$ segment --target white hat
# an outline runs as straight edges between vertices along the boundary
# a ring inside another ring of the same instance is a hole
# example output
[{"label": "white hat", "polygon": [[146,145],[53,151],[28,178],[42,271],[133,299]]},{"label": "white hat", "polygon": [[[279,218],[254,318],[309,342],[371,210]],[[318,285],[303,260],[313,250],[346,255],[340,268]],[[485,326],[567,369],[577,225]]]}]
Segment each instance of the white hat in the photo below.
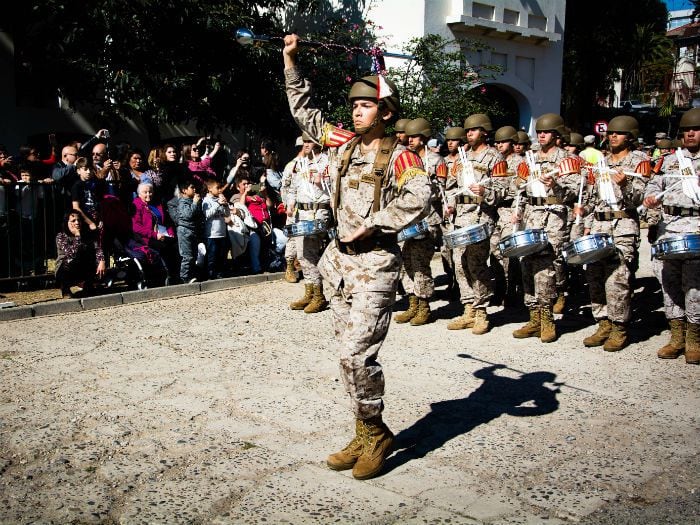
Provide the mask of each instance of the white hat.
[{"label": "white hat", "polygon": [[439,144],[437,139],[435,138],[433,138],[429,140],[427,144],[428,147],[438,147]]},{"label": "white hat", "polygon": [[584,144],[594,144],[595,142],[595,136],[593,135],[588,135],[584,137]]},{"label": "white hat", "polygon": [[303,140],[302,136],[298,136],[296,139],[295,144],[296,147],[300,147],[303,146]]}]

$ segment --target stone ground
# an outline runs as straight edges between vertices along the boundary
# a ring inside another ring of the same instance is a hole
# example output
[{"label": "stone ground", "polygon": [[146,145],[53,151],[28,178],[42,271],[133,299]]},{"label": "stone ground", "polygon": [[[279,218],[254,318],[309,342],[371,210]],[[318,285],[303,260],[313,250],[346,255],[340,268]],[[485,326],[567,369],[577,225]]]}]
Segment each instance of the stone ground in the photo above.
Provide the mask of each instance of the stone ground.
[{"label": "stone ground", "polygon": [[555,345],[511,338],[510,332],[525,316],[492,308],[494,329],[484,337],[445,329],[456,309],[440,296],[435,302],[437,322],[419,328],[393,324],[380,356],[387,382],[385,419],[397,435],[398,447],[382,476],[364,483],[324,467],[325,455],[343,446],[352,434],[352,419],[338,373],[329,312],[311,316],[286,308],[302,287],[280,281],[224,291],[97,310],[0,323],[0,523],[494,523],[700,523],[700,367],[656,359],[655,352],[667,336],[645,244],[636,292],[634,343],[616,355],[582,347],[580,340],[592,330],[589,310],[573,306],[560,321],[562,336]]}]

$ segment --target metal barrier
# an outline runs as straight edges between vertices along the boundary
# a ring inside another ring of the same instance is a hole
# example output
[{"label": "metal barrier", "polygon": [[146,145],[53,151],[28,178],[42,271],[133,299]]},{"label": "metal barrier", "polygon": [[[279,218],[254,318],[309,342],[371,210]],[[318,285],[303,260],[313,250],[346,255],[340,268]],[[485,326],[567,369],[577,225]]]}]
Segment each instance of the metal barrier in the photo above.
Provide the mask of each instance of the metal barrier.
[{"label": "metal barrier", "polygon": [[20,182],[8,184],[0,184],[0,282],[23,281],[38,279],[53,280],[53,265],[56,255],[55,238],[61,227],[65,213],[71,204],[61,185],[35,182]]}]

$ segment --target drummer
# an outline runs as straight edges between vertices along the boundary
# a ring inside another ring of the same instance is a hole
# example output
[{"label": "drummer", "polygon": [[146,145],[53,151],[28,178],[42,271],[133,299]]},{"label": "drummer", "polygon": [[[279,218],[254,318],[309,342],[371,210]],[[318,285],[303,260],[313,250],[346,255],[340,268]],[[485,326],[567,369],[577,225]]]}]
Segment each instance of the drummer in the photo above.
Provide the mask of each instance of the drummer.
[{"label": "drummer", "polygon": [[[595,167],[591,166],[595,179],[592,198],[593,212],[586,217],[584,234],[609,234],[613,240],[618,254],[586,265],[586,277],[588,282],[593,316],[598,323],[597,331],[583,340],[584,345],[588,347],[603,346],[604,350],[610,352],[620,351],[628,345],[627,327],[631,313],[631,291],[632,268],[637,256],[637,249],[640,232],[639,218],[636,208],[641,204],[651,170],[650,161],[646,154],[633,148],[632,144],[638,136],[639,128],[637,120],[630,116],[619,116],[612,119],[608,125],[609,150],[604,157],[611,172],[596,171]],[[623,172],[640,174],[635,177]]]},{"label": "drummer", "polygon": [[[454,163],[452,170],[452,176],[448,177],[446,219],[455,214],[455,227],[460,228],[482,224],[492,230],[497,219],[496,207],[499,193],[492,186],[491,176],[499,163],[503,163],[499,169],[506,170],[503,159],[496,149],[486,144],[487,134],[493,130],[490,118],[484,114],[473,114],[466,119],[464,126],[467,132],[467,143],[470,149],[464,153],[469,165],[463,166],[461,160]],[[493,293],[491,274],[487,264],[490,248],[489,238],[482,241],[454,248],[455,272],[460,291],[460,301],[464,308],[463,314],[451,321],[446,328],[453,330],[472,328],[472,333],[479,335],[487,333],[490,327],[486,309]]]},{"label": "drummer", "polygon": [[542,229],[546,232],[550,246],[544,250],[521,259],[525,303],[531,313],[529,322],[512,333],[515,338],[539,337],[541,341],[547,343],[555,341],[557,336],[553,318],[553,303],[557,296],[554,260],[568,234],[567,225],[567,204],[573,204],[578,198],[580,159],[555,146],[556,138],[564,132],[564,122],[561,116],[550,112],[539,117],[535,123],[540,149],[534,153],[535,167],[540,174],[532,174],[525,160],[520,164],[516,184],[519,188],[518,208],[513,217],[513,223],[518,224],[523,220],[525,229]]},{"label": "drummer", "polygon": [[[658,357],[664,359],[675,359],[685,352],[685,359],[687,364],[700,364],[700,258],[696,257],[687,259],[654,259],[653,264],[655,273],[661,284],[664,300],[664,311],[670,325],[671,333],[671,341],[657,352]],[[657,175],[650,180],[645,193],[644,205],[651,208],[663,204],[661,219],[659,226],[659,244],[672,236],[685,235],[700,232],[700,193],[698,177],[671,188],[678,179],[666,179]],[[700,108],[695,108],[683,113],[679,126],[681,131],[684,149],[683,154],[690,159],[696,174],[700,173]],[[663,172],[667,174],[679,174],[677,154],[672,154],[663,161]],[[655,195],[664,190],[669,190],[662,198],[656,198]]]},{"label": "drummer", "polygon": [[423,325],[431,321],[430,300],[434,292],[434,284],[430,264],[435,251],[435,243],[441,233],[443,199],[447,170],[444,160],[440,155],[429,150],[426,145],[432,134],[430,123],[425,118],[418,118],[409,121],[405,126],[405,133],[408,138],[408,148],[422,158],[424,167],[430,178],[431,184],[431,205],[430,214],[425,219],[429,226],[429,233],[419,238],[410,238],[405,241],[402,248],[403,267],[401,281],[409,301],[409,307],[406,311],[395,316],[395,322],[400,323],[410,322],[412,326]]},{"label": "drummer", "polygon": [[402,118],[396,121],[394,125],[394,129],[395,135],[401,145],[408,146],[408,138],[405,132],[405,127],[411,119]]},{"label": "drummer", "polygon": [[520,266],[518,259],[512,260],[502,255],[499,248],[499,242],[505,237],[513,233],[512,217],[516,191],[515,180],[518,167],[522,161],[522,157],[516,154],[513,147],[518,138],[518,131],[513,126],[505,126],[498,129],[494,136],[494,145],[505,160],[507,169],[494,172],[493,176],[498,178],[499,186],[502,192],[497,207],[498,218],[495,229],[491,237],[491,250],[496,289],[500,291],[504,299],[504,306],[513,306],[518,303],[517,290],[521,282]]},{"label": "drummer", "polygon": [[[294,219],[299,227],[301,221],[317,221],[326,226],[330,223],[331,213],[328,171],[328,156],[320,151],[320,146],[314,142],[308,134],[304,132],[304,143],[311,142],[311,147],[305,157],[298,160],[296,169],[293,174],[287,198],[287,216]],[[304,296],[290,304],[291,310],[302,310],[308,314],[321,312],[327,308],[328,303],[324,295],[322,278],[317,267],[322,251],[325,231],[294,237],[296,242],[296,255],[301,266],[304,279]]]},{"label": "drummer", "polygon": [[515,154],[524,158],[526,151],[530,149],[531,141],[529,136],[524,130],[519,130],[517,133],[517,140],[514,142],[513,147]]}]

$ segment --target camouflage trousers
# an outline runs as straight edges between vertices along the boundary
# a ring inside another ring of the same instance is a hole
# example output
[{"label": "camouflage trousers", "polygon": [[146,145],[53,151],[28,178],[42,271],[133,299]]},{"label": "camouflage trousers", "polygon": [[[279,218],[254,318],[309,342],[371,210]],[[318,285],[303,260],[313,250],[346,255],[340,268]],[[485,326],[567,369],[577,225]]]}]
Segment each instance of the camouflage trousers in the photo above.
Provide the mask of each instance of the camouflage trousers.
[{"label": "camouflage trousers", "polygon": [[599,320],[607,317],[611,321],[619,323],[627,323],[631,316],[631,267],[636,256],[636,242],[634,236],[618,236],[613,239],[619,255],[607,258],[603,260],[588,264],[586,268],[586,276],[589,287],[592,313],[595,320]]},{"label": "camouflage trousers", "polygon": [[667,319],[680,319],[687,318],[688,322],[695,323],[700,323],[700,259],[689,259],[685,260],[677,259],[662,260],[654,259],[653,264],[654,273],[662,287],[665,315]]},{"label": "camouflage trousers", "polygon": [[500,250],[499,242],[514,232],[514,224],[511,222],[512,212],[511,208],[498,208],[499,219],[496,223],[494,230],[490,238],[490,251],[493,256],[491,260],[494,267],[494,277],[497,281],[502,280],[505,282],[499,284],[504,290],[506,285],[517,272],[514,272],[511,264],[516,265],[520,263],[516,260],[512,260],[508,257],[504,257]]},{"label": "camouflage trousers", "polygon": [[296,239],[295,243],[296,247],[296,255],[299,261],[303,273],[304,281],[309,284],[320,285],[322,281],[320,273],[317,266],[321,256],[321,251],[322,239],[320,235],[309,235],[307,236],[292,237],[289,239]]},{"label": "camouflage trousers", "polygon": [[543,307],[550,306],[557,295],[556,280],[556,273],[554,265],[555,256],[552,248],[521,258],[521,264],[525,305],[529,308]]},{"label": "camouflage trousers", "polygon": [[368,291],[352,294],[341,288],[334,291],[330,301],[335,338],[340,346],[340,373],[346,390],[350,397],[353,411],[357,419],[366,419],[380,415],[383,410],[384,377],[381,364],[377,361],[378,353],[387,335],[396,294],[395,291],[374,292]]},{"label": "camouflage trousers", "polygon": [[422,299],[428,299],[433,295],[434,289],[434,283],[430,265],[434,252],[434,247],[432,237],[429,235],[422,239],[409,239],[405,241],[402,250],[403,269],[401,279],[404,289],[407,294],[413,294]]},{"label": "camouflage trousers", "polygon": [[[289,236],[285,248],[285,260],[291,260],[295,258],[297,253],[297,238],[295,237]],[[287,217],[285,225],[294,224],[296,221],[294,217]]]},{"label": "camouflage trousers", "polygon": [[445,233],[447,234],[454,230],[454,225],[450,223],[451,224],[441,224],[440,227],[442,235],[443,242],[440,248],[440,252],[442,259],[445,272],[452,276],[454,275],[454,267],[453,250],[447,246],[444,242]]},{"label": "camouflage trousers", "polygon": [[487,265],[490,249],[489,240],[485,240],[474,244],[460,246],[453,248],[456,278],[460,291],[460,302],[464,305],[470,304],[474,307],[486,307],[493,293],[490,270]]}]

